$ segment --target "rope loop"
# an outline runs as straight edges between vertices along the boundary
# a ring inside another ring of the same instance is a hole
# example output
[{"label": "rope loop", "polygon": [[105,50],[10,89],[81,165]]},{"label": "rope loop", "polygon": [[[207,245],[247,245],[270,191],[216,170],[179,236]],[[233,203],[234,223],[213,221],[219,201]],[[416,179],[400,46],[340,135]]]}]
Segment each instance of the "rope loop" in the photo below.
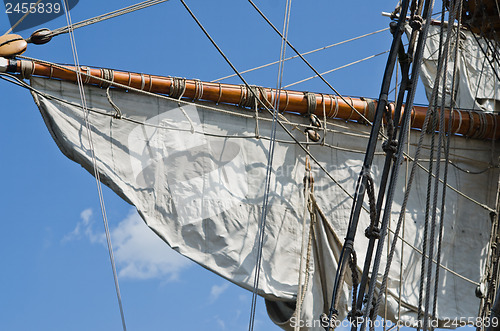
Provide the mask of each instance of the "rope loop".
[{"label": "rope loop", "polygon": [[113,108],[116,112],[114,116],[115,118],[120,119],[122,118],[122,113],[118,106],[112,101],[109,91],[110,91],[110,86],[108,86],[106,90],[106,96],[108,101]]},{"label": "rope loop", "polygon": [[238,105],[239,107],[246,108],[253,108],[257,103],[258,105],[258,100],[260,100],[260,90],[258,86],[250,86],[246,87],[245,85],[241,85],[241,88],[242,92],[240,97],[240,101]]},{"label": "rope loop", "polygon": [[474,132],[474,117],[472,111],[468,110],[466,110],[469,116],[469,127],[467,133],[465,135],[466,137],[470,137]]},{"label": "rope loop", "polygon": [[196,101],[201,99],[203,95],[203,84],[200,79],[195,79],[195,94],[193,98],[193,101]]},{"label": "rope loop", "polygon": [[100,69],[101,73],[101,78],[103,78],[103,81],[100,81],[99,86],[99,87],[103,88],[107,88],[111,86],[114,81],[114,71],[111,69],[106,69],[102,68],[104,69]]},{"label": "rope loop", "polygon": [[172,82],[169,95],[171,98],[180,100],[184,94],[186,90],[186,80],[187,79],[183,78],[172,77]]},{"label": "rope loop", "polygon": [[[373,122],[375,117],[376,108],[376,104],[374,100],[368,98],[360,97],[360,101],[361,100],[365,101],[365,110],[363,113],[363,115],[368,121]],[[364,118],[360,118],[358,122],[362,124],[369,124]]]},{"label": "rope loop", "polygon": [[216,100],[216,105],[218,105],[222,97],[222,90],[221,83],[218,83],[219,92],[217,102]]},{"label": "rope loop", "polygon": [[[259,100],[263,101],[264,105],[267,107],[273,108],[274,102],[269,102],[267,92],[265,88],[264,87],[258,86],[257,89],[258,87],[259,94],[256,94]],[[255,103],[258,104],[258,100],[255,100]],[[271,98],[273,101],[273,97],[271,92]]]},{"label": "rope loop", "polygon": [[[85,69],[86,73],[85,74],[85,78],[83,82],[84,84],[88,84],[89,83],[92,76],[91,75],[91,69],[88,67],[80,67],[81,69]],[[51,68],[52,70],[52,65]],[[50,78],[52,78],[51,76]]]}]

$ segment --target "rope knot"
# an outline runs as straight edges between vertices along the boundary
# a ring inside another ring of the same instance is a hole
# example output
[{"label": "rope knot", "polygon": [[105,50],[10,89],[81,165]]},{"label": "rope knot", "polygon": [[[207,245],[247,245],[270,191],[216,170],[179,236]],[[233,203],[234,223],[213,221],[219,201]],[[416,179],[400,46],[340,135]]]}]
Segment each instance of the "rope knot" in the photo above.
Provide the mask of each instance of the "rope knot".
[{"label": "rope knot", "polygon": [[377,239],[381,238],[380,237],[380,228],[375,226],[370,226],[366,228],[365,232],[365,236],[370,239],[372,238]]},{"label": "rope knot", "polygon": [[322,326],[326,326],[326,328],[325,329],[329,331],[334,329],[335,327],[335,323],[337,320],[338,316],[338,312],[336,309],[332,309],[330,312],[331,316],[330,318],[326,313],[322,313],[320,316],[320,318]]},{"label": "rope knot", "polygon": [[423,20],[422,16],[418,15],[413,15],[410,20],[409,23],[410,27],[414,30],[420,31],[422,28],[423,24]]},{"label": "rope knot", "polygon": [[347,318],[350,322],[352,325],[357,327],[359,325],[359,321],[363,314],[362,310],[357,309],[353,309],[347,314]]},{"label": "rope knot", "polygon": [[385,141],[382,144],[382,148],[386,154],[391,154],[393,155],[397,153],[398,146],[398,142],[399,141],[390,139]]}]

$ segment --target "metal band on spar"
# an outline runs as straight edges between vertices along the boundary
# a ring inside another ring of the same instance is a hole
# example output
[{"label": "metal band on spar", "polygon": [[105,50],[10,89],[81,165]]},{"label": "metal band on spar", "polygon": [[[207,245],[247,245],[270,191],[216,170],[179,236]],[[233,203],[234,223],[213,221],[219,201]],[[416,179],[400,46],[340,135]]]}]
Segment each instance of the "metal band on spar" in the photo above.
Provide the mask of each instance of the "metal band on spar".
[{"label": "metal band on spar", "polygon": [[[167,95],[179,98],[179,83],[183,92],[181,97],[195,100],[204,100],[242,106],[254,104],[251,98],[252,94],[245,86],[229,84],[206,82],[197,80],[118,71],[107,69],[81,67],[84,83],[103,87],[104,83],[101,79],[106,79],[122,85],[145,91]],[[329,94],[304,92],[287,90],[281,90],[280,94],[279,111],[284,112],[304,114],[311,112],[322,118],[325,111],[327,117],[350,121],[365,122],[360,114],[369,120],[373,120],[376,107],[376,100],[357,98],[344,97],[347,103],[337,96]],[[466,137],[481,139],[500,139],[500,119],[498,115],[479,111],[453,109],[452,133]],[[8,59],[8,65],[0,65],[0,71],[20,73],[22,77],[28,78],[32,75],[77,82],[76,67],[54,65],[33,61]],[[411,120],[411,128],[421,130],[428,107],[416,106],[412,109]],[[272,105],[278,94],[275,89],[259,87],[252,87],[261,101],[268,105]],[[445,128],[451,116],[448,108],[445,112]]]}]

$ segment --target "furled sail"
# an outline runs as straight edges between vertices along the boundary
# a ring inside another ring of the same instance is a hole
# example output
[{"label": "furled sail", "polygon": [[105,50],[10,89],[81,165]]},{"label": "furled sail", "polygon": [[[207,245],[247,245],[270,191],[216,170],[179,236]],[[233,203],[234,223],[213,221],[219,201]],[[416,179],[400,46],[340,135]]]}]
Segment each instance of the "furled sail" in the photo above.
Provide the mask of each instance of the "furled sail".
[{"label": "furled sail", "polygon": [[[243,288],[252,290],[257,252],[256,242],[263,198],[271,123],[269,116],[263,112],[244,111],[234,106],[201,102],[194,103],[111,88],[109,100],[104,88],[85,86],[95,154],[102,181],[123,198],[135,206],[148,226],[175,250]],[[288,329],[300,320],[306,329],[321,329],[320,314],[328,311],[338,257],[348,225],[352,201],[343,189],[354,193],[355,181],[360,170],[369,130],[366,124],[329,120],[327,128],[317,130],[325,141],[308,144],[310,152],[335,179],[335,183],[312,163],[314,182],[313,201],[305,207],[304,178],[306,170],[306,154],[284,131],[278,130],[274,158],[258,294],[266,299],[269,315],[281,327]],[[449,184],[467,195],[469,199],[450,191],[444,213],[444,233],[437,314],[440,320],[477,316],[479,302],[474,293],[484,274],[491,223],[487,206],[493,206],[496,197],[498,170],[490,165],[497,160],[498,154],[491,142],[453,136],[450,157],[455,167],[450,167]],[[407,209],[403,243],[397,249],[390,273],[387,292],[377,294],[386,296],[388,319],[416,322],[423,232],[427,173],[420,171],[417,176]],[[77,85],[63,81],[32,77],[31,82],[35,101],[54,140],[65,155],[93,173],[90,145],[85,130],[85,117]],[[354,246],[360,264],[364,260],[367,241],[363,230],[369,226],[369,215],[363,212]],[[307,143],[303,130],[310,123],[301,116],[287,114],[287,126],[301,143]],[[350,290],[352,276],[347,273],[338,317],[344,318],[351,305]],[[302,307],[301,316],[293,316],[297,301],[299,272],[304,274],[305,295],[298,300]],[[383,150],[379,148],[374,162],[372,177],[378,178],[384,162]],[[404,190],[404,180],[400,180],[394,209],[394,226]],[[410,152],[416,146],[416,137],[411,137]],[[302,232],[306,230],[306,248],[302,243]],[[306,262],[304,270],[299,271],[301,259]],[[306,215],[306,228],[301,226]],[[401,299],[401,312],[397,307]]]},{"label": "furled sail", "polygon": [[[466,30],[460,30],[458,59],[455,59],[455,52],[450,50],[446,80],[446,95],[445,106],[450,108],[452,87],[456,90],[456,108],[500,112],[500,88],[498,76],[499,69],[497,61],[488,40],[474,34]],[[438,63],[440,54],[439,50],[440,40],[440,27],[435,25],[430,27],[425,49],[421,72],[420,76],[425,87],[428,100],[430,100],[437,72]],[[455,50],[456,37],[450,38],[451,50]],[[455,76],[455,81],[453,84],[453,69],[456,64],[457,70]],[[446,28],[445,30],[443,39],[446,39]],[[453,31],[456,35],[456,26]],[[441,100],[437,104],[441,106]],[[440,96],[443,91],[439,91]]]}]

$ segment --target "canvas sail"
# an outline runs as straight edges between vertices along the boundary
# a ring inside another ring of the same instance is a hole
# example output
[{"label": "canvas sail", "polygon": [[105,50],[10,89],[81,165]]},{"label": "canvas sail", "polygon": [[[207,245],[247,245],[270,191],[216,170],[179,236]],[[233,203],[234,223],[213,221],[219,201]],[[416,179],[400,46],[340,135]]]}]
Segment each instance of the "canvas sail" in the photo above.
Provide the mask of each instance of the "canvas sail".
[{"label": "canvas sail", "polygon": [[[123,116],[116,118],[117,112],[110,104],[103,88],[85,86],[96,158],[102,181],[124,199],[135,206],[147,225],[176,251],[243,288],[252,290],[256,259],[256,242],[263,198],[271,123],[265,113],[257,114],[227,105],[215,105],[201,102],[188,104],[179,101],[112,89],[110,95]],[[303,230],[305,154],[283,131],[278,129],[272,172],[272,177],[258,293],[266,299],[270,318],[285,329],[290,329],[297,298],[300,259],[307,259],[306,270],[302,270],[307,286],[300,317],[305,329],[320,329],[319,315],[328,309],[341,245],[347,230],[352,201],[343,190],[313,164],[314,196],[324,217],[317,217],[313,223],[309,217]],[[438,314],[440,320],[477,316],[479,301],[474,295],[477,284],[483,281],[491,223],[488,210],[450,191],[447,195],[442,256],[442,269],[439,287]],[[417,251],[422,245],[427,173],[418,171],[406,213],[404,237],[406,243],[398,246],[392,266],[387,294],[388,319],[416,321],[421,254]],[[32,77],[33,95],[51,135],[64,154],[93,173],[92,159],[78,87],[73,83]],[[450,158],[457,167],[450,167],[448,183],[484,205],[494,206],[498,175],[497,169],[489,166],[497,161],[498,154],[491,142],[453,137]],[[332,120],[326,132],[318,130],[325,138],[325,144],[309,145],[310,151],[346,190],[352,192],[361,167],[369,131],[368,125]],[[370,222],[367,213],[362,213],[354,248],[358,255],[358,268],[363,264],[367,242],[363,232]],[[299,141],[305,142],[302,124],[309,124],[302,116],[287,115],[294,124],[287,124]],[[349,288],[351,281],[348,273],[341,299],[339,317],[344,318],[351,304]],[[376,183],[383,166],[384,154],[379,147],[371,173]],[[394,229],[404,189],[404,179],[400,179],[391,225]],[[307,230],[307,248],[302,250],[302,232]],[[411,139],[410,152],[415,148],[417,138],[415,134]],[[400,299],[402,303],[400,313],[397,307]],[[424,147],[429,145],[428,136]]]},{"label": "canvas sail", "polygon": [[[450,41],[450,51],[448,63],[445,106],[450,108],[453,79],[453,69],[456,63],[457,70],[455,78],[456,107],[473,110],[481,110],[489,112],[500,112],[500,88],[497,73],[499,72],[498,63],[495,59],[490,47],[485,40],[479,36],[474,37],[472,32],[465,30],[460,31],[458,59],[456,61],[454,51],[456,40],[456,26]],[[428,101],[431,96],[438,67],[440,38],[440,26],[430,25],[420,75],[425,88]],[[447,34],[444,28],[444,40]],[[440,100],[437,105],[442,105]],[[439,95],[443,94],[440,89]],[[483,52],[488,53],[486,57]]]}]

